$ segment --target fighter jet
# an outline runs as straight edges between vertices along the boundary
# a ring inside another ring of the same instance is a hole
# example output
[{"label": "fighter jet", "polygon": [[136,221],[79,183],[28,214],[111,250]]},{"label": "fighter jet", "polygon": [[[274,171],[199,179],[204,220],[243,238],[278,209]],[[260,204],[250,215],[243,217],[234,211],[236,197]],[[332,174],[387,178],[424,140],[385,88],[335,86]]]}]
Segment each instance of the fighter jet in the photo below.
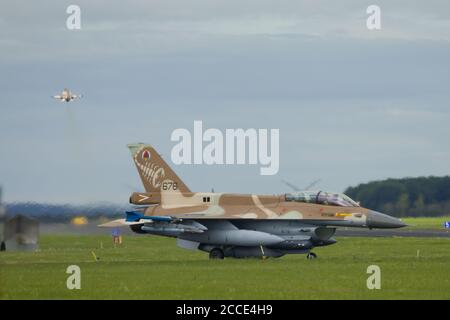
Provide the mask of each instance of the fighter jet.
[{"label": "fighter jet", "polygon": [[136,233],[156,235],[176,238],[178,247],[208,252],[210,259],[257,257],[280,257],[287,254],[306,254],[308,259],[317,258],[312,248],[331,245],[337,242],[333,237],[337,227],[384,228],[397,228],[405,226],[403,222],[393,217],[363,207],[344,194],[321,191],[301,191],[277,195],[237,194],[206,192],[192,192],[156,151],[153,147],[141,143],[128,145],[146,192],[135,192],[131,194],[129,201],[133,205],[133,210],[127,211],[125,218],[112,221],[99,226],[106,227],[128,226]]},{"label": "fighter jet", "polygon": [[61,101],[62,102],[70,102],[74,100],[75,99],[83,97],[81,95],[73,94],[69,89],[65,88],[64,89],[60,95],[56,95],[52,96],[52,97]]}]

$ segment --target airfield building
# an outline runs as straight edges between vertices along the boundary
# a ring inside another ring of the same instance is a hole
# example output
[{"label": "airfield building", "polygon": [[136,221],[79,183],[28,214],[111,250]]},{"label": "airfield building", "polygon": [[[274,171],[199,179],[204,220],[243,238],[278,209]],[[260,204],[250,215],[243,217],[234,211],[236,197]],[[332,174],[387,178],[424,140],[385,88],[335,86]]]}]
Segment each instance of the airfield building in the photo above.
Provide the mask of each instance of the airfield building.
[{"label": "airfield building", "polygon": [[38,249],[39,229],[39,222],[35,219],[22,215],[17,215],[8,219],[7,219],[4,225],[4,243],[6,251],[34,251]]},{"label": "airfield building", "polygon": [[0,186],[0,251],[4,251],[5,247],[3,234],[4,228],[4,223],[6,212],[6,210],[2,203],[2,189]]}]

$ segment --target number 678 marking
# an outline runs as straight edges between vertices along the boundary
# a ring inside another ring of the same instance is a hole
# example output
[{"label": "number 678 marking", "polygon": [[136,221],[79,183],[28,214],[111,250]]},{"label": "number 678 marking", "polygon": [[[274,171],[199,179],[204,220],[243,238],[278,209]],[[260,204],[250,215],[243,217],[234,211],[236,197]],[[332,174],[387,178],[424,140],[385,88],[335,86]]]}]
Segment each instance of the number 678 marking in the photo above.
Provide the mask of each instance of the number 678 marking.
[{"label": "number 678 marking", "polygon": [[176,182],[164,182],[162,185],[162,190],[176,190],[178,189],[177,184]]}]

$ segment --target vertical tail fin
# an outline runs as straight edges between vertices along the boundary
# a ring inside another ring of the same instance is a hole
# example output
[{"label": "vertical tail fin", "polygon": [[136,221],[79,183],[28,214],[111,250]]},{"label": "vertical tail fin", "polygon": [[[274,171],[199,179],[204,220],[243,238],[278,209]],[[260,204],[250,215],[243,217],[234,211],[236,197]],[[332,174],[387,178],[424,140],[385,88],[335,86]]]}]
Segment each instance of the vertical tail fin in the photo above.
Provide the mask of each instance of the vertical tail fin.
[{"label": "vertical tail fin", "polygon": [[160,193],[162,190],[167,191],[178,191],[184,193],[188,193],[191,191],[161,157],[152,146],[140,143],[138,144],[129,144],[128,147],[129,148],[145,189],[148,192]]}]

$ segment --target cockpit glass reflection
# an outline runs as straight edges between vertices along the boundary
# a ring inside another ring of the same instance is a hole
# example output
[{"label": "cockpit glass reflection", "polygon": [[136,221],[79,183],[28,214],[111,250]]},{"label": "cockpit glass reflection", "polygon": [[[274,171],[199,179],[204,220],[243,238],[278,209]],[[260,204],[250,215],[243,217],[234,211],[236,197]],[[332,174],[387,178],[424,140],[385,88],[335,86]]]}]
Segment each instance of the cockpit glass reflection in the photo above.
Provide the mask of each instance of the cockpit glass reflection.
[{"label": "cockpit glass reflection", "polygon": [[357,203],[349,197],[344,194],[328,192],[320,191],[300,191],[300,192],[285,194],[286,201],[290,201],[319,204],[335,206],[348,207],[359,207],[358,203]]}]

